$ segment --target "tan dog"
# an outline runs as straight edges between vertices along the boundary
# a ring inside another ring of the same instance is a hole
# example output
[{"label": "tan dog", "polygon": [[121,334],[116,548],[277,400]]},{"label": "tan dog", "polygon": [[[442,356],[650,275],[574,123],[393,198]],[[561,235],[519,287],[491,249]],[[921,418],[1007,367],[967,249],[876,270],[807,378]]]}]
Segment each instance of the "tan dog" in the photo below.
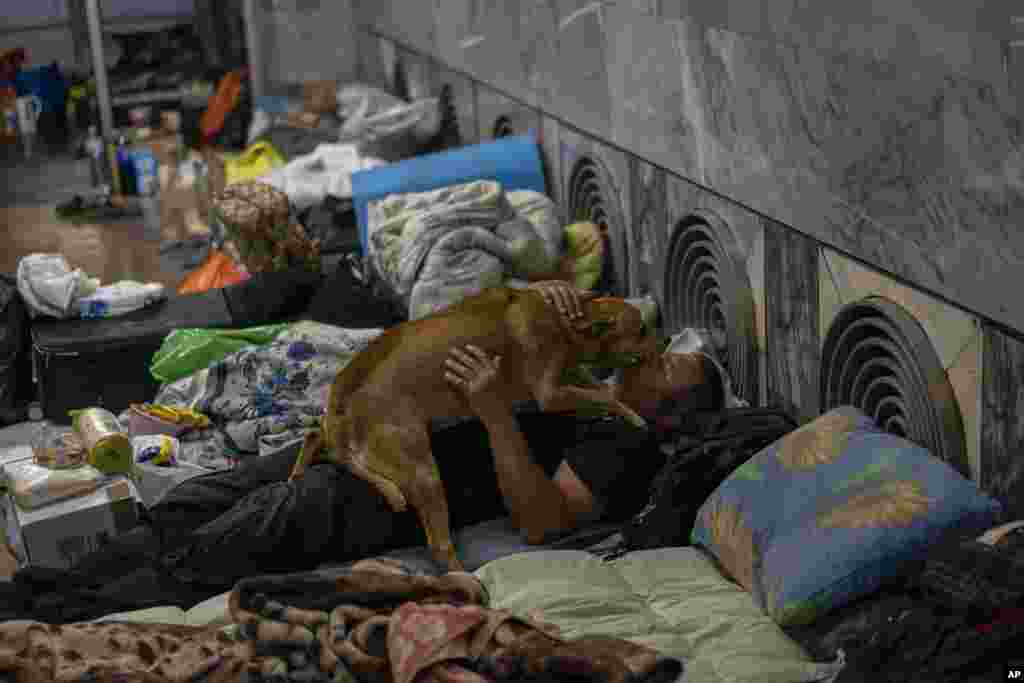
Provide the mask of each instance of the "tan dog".
[{"label": "tan dog", "polygon": [[582,303],[583,316],[572,324],[546,303],[540,291],[492,288],[433,315],[389,328],[341,370],[332,386],[320,429],[308,433],[290,479],[301,477],[305,467],[324,459],[347,468],[376,487],[396,512],[413,506],[426,532],[428,543],[438,559],[455,571],[462,568],[453,548],[446,499],[439,472],[430,448],[429,422],[474,415],[464,395],[445,381],[445,362],[452,350],[472,344],[492,355],[501,355],[500,383],[510,401],[535,399],[543,411],[573,411],[597,402],[641,425],[644,420],[614,397],[612,388],[563,385],[563,371],[581,362],[614,364],[614,359],[642,362],[658,352],[655,336],[646,326],[638,309],[618,298],[592,298]]}]

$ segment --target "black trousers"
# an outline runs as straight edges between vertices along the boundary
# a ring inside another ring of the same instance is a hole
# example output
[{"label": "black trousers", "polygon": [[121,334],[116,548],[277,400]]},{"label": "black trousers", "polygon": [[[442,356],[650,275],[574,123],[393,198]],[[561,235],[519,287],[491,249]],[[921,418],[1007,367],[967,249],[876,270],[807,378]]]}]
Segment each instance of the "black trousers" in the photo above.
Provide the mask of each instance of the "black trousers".
[{"label": "black trousers", "polygon": [[286,482],[298,448],[247,461],[235,469],[202,475],[179,485],[147,513],[140,525],[83,559],[70,571],[29,567],[16,573],[11,583],[0,583],[0,619],[29,619],[57,623],[94,619],[108,614],[162,605],[173,605],[185,609],[232,588],[243,576],[307,570],[332,560],[341,563],[417,544],[418,527],[410,513],[393,514],[380,494],[346,470],[329,464],[313,466],[299,482]]},{"label": "black trousers", "polygon": [[[325,563],[341,563],[427,542],[414,510],[395,513],[378,490],[346,469],[329,463],[307,468],[301,480],[286,481],[300,449],[298,444],[278,453],[246,460],[234,469],[202,475],[178,485],[149,511],[149,520],[163,547],[162,567],[193,584],[212,581],[222,585],[253,574],[300,571]],[[431,447],[445,485],[452,530],[508,514],[498,489],[488,432],[478,420],[468,420],[431,430]],[[526,409],[517,419],[533,459],[551,476],[574,437],[576,420],[572,415],[542,415]]]},{"label": "black trousers", "polygon": [[161,566],[187,582],[224,585],[253,574],[307,570],[326,562],[345,562],[416,543],[416,523],[409,513],[395,514],[376,490],[347,470],[328,463],[309,467],[302,478],[293,482],[286,481],[300,449],[296,446],[272,455],[246,460],[234,469],[202,475],[177,486],[149,511],[150,524],[162,542]]}]

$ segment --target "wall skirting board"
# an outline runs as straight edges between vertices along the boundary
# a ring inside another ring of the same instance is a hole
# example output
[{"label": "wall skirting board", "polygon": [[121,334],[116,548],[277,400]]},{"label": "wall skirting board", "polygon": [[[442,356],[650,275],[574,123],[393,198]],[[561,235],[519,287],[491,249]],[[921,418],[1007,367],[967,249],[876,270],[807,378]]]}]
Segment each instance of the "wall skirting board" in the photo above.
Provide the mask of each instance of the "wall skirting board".
[{"label": "wall skirting board", "polygon": [[906,87],[905,67],[851,48],[837,52],[703,24],[708,18],[666,16],[666,2],[459,3],[437,0],[435,17],[410,17],[387,2],[363,19],[359,43],[363,79],[392,85],[396,69],[423,93],[451,86],[465,145],[507,134],[533,133],[542,149],[550,194],[569,220],[589,219],[603,225],[613,258],[605,284],[618,294],[655,296],[668,331],[696,325],[711,329],[741,394],[755,404],[785,407],[804,423],[841,401],[857,404],[890,430],[918,440],[1024,517],[1024,301],[1017,293],[1024,267],[1024,128],[1010,97],[967,61],[947,73],[951,57],[918,63],[923,82]]}]

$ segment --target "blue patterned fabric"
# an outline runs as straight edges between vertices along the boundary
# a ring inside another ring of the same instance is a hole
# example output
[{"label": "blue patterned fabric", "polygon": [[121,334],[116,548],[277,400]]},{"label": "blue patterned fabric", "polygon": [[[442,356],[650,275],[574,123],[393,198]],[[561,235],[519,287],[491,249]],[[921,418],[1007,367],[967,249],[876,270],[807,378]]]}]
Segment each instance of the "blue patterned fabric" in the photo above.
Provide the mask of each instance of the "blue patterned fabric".
[{"label": "blue patterned fabric", "polygon": [[780,624],[807,624],[826,612],[877,589],[884,579],[897,575],[907,561],[919,559],[930,543],[952,527],[980,532],[996,523],[1001,505],[923,447],[880,430],[870,418],[854,407],[841,407],[778,440],[734,472],[701,506],[691,541],[710,550],[738,583],[748,589],[760,606]]}]

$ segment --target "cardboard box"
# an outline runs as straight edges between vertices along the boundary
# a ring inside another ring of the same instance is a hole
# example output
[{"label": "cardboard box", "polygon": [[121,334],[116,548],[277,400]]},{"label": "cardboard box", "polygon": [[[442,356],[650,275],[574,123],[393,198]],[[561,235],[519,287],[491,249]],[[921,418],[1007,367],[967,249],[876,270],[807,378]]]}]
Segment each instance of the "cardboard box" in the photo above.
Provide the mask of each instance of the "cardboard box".
[{"label": "cardboard box", "polygon": [[0,473],[6,464],[22,460],[33,458],[33,451],[31,445],[16,445],[14,446],[0,449]]},{"label": "cardboard box", "polygon": [[100,548],[116,536],[133,528],[138,522],[138,494],[132,482],[124,477],[116,477],[96,491],[29,511],[21,510],[7,494],[1,498],[8,546],[15,556],[20,567],[29,566],[68,569],[84,556]]},{"label": "cardboard box", "polygon": [[338,107],[337,99],[338,83],[334,80],[319,80],[315,81],[308,81],[303,84],[303,111],[318,115],[335,113]]},{"label": "cardboard box", "polygon": [[[184,240],[209,234],[209,229],[205,217],[205,202],[197,185],[197,174],[192,171],[192,152],[184,162],[180,158],[180,145],[177,136],[161,133],[146,140],[144,144],[149,146],[158,162],[158,175],[161,231],[162,238],[166,241]],[[193,157],[201,162],[201,157]]]}]

